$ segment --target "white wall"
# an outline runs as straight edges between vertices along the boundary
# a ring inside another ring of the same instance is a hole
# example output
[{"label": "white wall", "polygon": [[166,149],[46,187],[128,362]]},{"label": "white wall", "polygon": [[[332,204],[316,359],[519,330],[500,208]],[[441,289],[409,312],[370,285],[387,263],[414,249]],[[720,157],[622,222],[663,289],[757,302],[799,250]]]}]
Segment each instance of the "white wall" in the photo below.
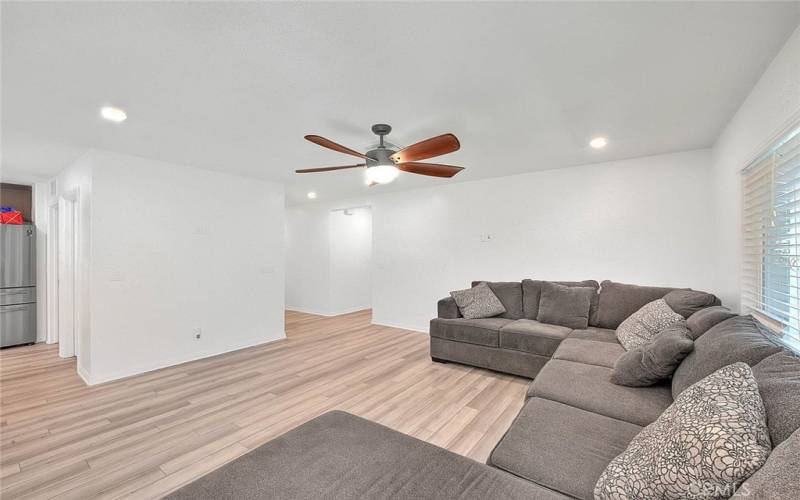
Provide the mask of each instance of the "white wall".
[{"label": "white wall", "polygon": [[301,207],[286,210],[286,304],[289,309],[324,315],[330,315],[330,254],[329,241],[330,236],[328,211],[318,212],[313,205],[311,210],[306,210]]},{"label": "white wall", "polygon": [[331,310],[339,314],[371,308],[372,300],[372,220],[371,208],[361,208],[348,209],[349,216],[342,209],[329,212],[330,230],[330,272],[331,294]]},{"label": "white wall", "polygon": [[[284,189],[277,184],[146,159],[93,150],[79,160],[91,171],[91,247],[90,282],[91,310],[91,362],[84,376],[94,384],[252,345],[283,338],[284,282]],[[202,329],[201,340],[193,338],[196,328]]]},{"label": "white wall", "polygon": [[742,252],[741,231],[741,184],[739,172],[761,153],[768,144],[791,127],[800,123],[800,28],[798,28],[772,62],[718,139],[713,149],[713,184],[715,228],[714,238],[717,258],[717,287],[724,302],[737,309],[740,305],[741,256]]},{"label": "white wall", "polygon": [[371,304],[372,288],[372,218],[370,207],[353,207],[348,209],[349,215],[344,215],[342,204],[332,205],[306,205],[287,209],[286,219],[287,253],[286,300],[288,309],[328,316],[370,308]]},{"label": "white wall", "polygon": [[[372,205],[373,224],[373,322],[427,331],[428,320],[436,315],[436,301],[454,289],[468,287],[472,280],[518,280],[529,277],[548,279],[609,279],[640,284],[685,286],[714,291],[715,258],[712,254],[710,187],[710,151],[703,150],[531,173],[401,192],[373,195],[368,198],[341,202],[336,205]],[[289,212],[302,212],[305,225],[315,218],[327,218],[332,204],[315,204],[292,208]],[[481,242],[481,235],[491,235],[489,242]]]}]

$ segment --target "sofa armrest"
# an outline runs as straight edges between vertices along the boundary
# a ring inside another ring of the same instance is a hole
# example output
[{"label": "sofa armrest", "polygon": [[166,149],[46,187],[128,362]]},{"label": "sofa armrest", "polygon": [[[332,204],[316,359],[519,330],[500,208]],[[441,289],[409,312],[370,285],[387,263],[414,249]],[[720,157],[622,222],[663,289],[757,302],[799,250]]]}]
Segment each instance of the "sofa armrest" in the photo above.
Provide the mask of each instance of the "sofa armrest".
[{"label": "sofa armrest", "polygon": [[438,314],[438,318],[449,319],[453,319],[460,318],[461,314],[455,301],[452,297],[445,297],[447,298],[440,299],[437,304]]}]

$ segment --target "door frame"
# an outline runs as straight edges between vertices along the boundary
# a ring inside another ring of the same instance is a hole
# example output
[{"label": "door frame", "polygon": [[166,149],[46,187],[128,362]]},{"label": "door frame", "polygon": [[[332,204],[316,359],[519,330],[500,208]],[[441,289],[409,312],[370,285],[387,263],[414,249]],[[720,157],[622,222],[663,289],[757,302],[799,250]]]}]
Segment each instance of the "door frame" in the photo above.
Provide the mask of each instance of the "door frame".
[{"label": "door frame", "polygon": [[80,292],[79,254],[80,228],[78,204],[80,197],[79,189],[76,188],[61,195],[58,200],[58,256],[57,260],[58,270],[58,297],[57,316],[59,351],[59,357],[66,358],[75,356],[79,351],[80,313]]},{"label": "door frame", "polygon": [[46,303],[47,309],[47,316],[46,344],[53,344],[58,342],[58,270],[59,214],[59,202],[57,198],[48,203],[47,241],[46,242],[47,251],[46,255],[47,263],[47,299]]}]

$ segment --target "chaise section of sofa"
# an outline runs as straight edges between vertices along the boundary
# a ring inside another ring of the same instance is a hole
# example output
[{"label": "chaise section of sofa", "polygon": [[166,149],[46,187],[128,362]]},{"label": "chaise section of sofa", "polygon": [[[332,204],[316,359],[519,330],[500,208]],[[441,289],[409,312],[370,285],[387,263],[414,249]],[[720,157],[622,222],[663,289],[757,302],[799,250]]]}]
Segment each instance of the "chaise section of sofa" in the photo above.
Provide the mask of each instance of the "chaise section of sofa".
[{"label": "chaise section of sofa", "polygon": [[568,497],[506,472],[466,458],[438,447],[345,412],[332,411],[310,421],[197,480],[168,496],[169,499],[205,500],[218,499],[390,499],[455,499],[562,500]]}]

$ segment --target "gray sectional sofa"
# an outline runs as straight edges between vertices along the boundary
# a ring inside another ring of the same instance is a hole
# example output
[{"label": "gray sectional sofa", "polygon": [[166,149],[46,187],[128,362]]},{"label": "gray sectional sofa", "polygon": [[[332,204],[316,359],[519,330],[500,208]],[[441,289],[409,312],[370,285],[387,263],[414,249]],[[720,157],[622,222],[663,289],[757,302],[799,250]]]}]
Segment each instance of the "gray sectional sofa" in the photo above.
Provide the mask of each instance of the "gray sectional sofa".
[{"label": "gray sectional sofa", "polygon": [[[589,287],[598,290],[590,306],[587,329],[578,330],[537,321],[542,281],[527,279],[520,282],[487,282],[507,311],[496,317],[480,319],[463,319],[454,300],[451,296],[438,301],[438,317],[430,321],[430,353],[434,361],[452,361],[530,378],[534,378],[550,359],[581,360],[589,353],[595,365],[603,359],[605,366],[625,350],[616,341],[614,331],[625,319],[647,303],[663,297],[676,288],[640,286],[604,281],[602,288],[596,280],[574,282],[555,282],[566,286]],[[584,344],[582,340],[601,342],[609,339],[613,341],[610,345]],[[596,358],[595,347],[604,353],[604,358]]]},{"label": "gray sectional sofa", "polygon": [[655,421],[683,390],[721,368],[740,361],[752,367],[764,403],[773,450],[765,465],[740,486],[734,497],[755,499],[796,498],[800,489],[800,361],[751,316],[737,316],[720,307],[710,307],[689,317],[686,323],[695,339],[694,351],[680,363],[671,380],[647,388],[614,385],[609,379],[615,362],[625,351],[616,339],[614,328],[641,306],[666,295],[671,289],[604,282],[592,307],[590,326],[582,330],[555,328],[534,321],[536,283],[528,280],[521,283],[495,283],[491,286],[506,308],[505,316],[479,321],[460,319],[450,300],[439,301],[439,317],[431,322],[431,356],[436,359],[465,363],[535,378],[528,388],[525,404],[484,465],[344,412],[329,412],[289,432],[173,494],[170,498],[357,498],[560,499],[567,498],[592,499],[594,486],[607,466],[645,426]]}]

